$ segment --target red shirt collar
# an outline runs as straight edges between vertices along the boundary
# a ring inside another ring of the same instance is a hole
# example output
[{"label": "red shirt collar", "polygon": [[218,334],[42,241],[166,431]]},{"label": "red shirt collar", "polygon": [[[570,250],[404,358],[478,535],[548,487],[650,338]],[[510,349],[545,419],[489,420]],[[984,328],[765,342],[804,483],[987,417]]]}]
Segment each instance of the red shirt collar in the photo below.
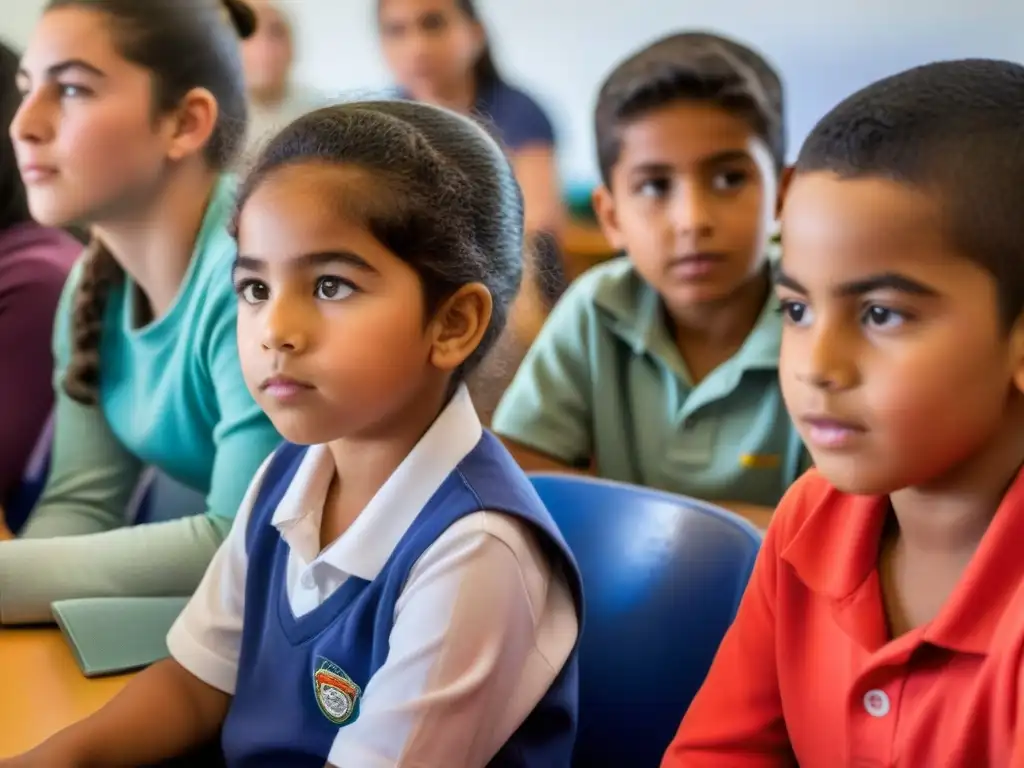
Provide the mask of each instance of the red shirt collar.
[{"label": "red shirt collar", "polygon": [[[838,604],[840,609],[855,607],[861,616],[850,621],[859,622],[866,608],[877,614],[883,609],[877,582],[878,551],[889,505],[887,496],[872,497],[843,494],[818,475],[822,491],[805,499],[812,508],[789,541],[782,546],[781,558],[790,564],[808,589]],[[966,653],[987,653],[996,629],[1017,593],[1024,570],[1021,547],[1024,537],[1024,474],[1022,470],[1004,496],[988,529],[953,592],[934,620],[920,629],[920,641]],[[874,598],[860,593],[873,589]]]}]

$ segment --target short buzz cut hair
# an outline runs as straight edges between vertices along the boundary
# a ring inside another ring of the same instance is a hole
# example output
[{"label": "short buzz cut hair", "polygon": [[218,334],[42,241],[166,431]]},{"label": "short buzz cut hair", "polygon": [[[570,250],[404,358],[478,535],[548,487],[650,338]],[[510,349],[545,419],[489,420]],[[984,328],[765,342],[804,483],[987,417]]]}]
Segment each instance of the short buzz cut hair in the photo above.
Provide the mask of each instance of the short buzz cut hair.
[{"label": "short buzz cut hair", "polygon": [[604,82],[599,92],[594,119],[598,161],[603,184],[609,185],[612,168],[618,161],[621,150],[621,128],[651,112],[674,102],[687,100],[713,103],[745,120],[756,134],[766,142],[779,173],[785,164],[786,146],[782,81],[777,71],[756,51],[732,39],[707,31],[690,31],[663,37],[648,45],[617,65]]},{"label": "short buzz cut hair", "polygon": [[849,96],[820,120],[805,140],[797,158],[796,173],[827,171],[844,178],[881,177],[918,189],[937,197],[950,241],[958,251],[991,273],[997,282],[1000,316],[1009,328],[1024,310],[1024,76],[1024,66],[1006,61],[981,59],[932,62],[880,80]]}]

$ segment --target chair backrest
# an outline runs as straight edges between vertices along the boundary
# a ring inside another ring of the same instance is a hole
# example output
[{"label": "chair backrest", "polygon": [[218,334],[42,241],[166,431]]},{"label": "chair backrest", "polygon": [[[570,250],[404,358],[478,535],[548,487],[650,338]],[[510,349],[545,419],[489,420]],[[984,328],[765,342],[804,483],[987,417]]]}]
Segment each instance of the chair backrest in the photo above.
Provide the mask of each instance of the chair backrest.
[{"label": "chair backrest", "polygon": [[23,526],[39,498],[46,483],[49,468],[53,436],[53,417],[52,412],[43,427],[23,472],[20,484],[11,492],[6,500],[2,500],[6,524],[13,533],[18,533]]},{"label": "chair backrest", "polygon": [[736,515],[695,500],[658,491],[580,476],[535,474],[530,478],[577,558],[584,582],[586,613],[579,649],[580,677],[580,722],[574,758],[574,766],[606,765],[656,767],[707,672],[722,637],[732,621],[751,572],[762,539],[757,528]]}]

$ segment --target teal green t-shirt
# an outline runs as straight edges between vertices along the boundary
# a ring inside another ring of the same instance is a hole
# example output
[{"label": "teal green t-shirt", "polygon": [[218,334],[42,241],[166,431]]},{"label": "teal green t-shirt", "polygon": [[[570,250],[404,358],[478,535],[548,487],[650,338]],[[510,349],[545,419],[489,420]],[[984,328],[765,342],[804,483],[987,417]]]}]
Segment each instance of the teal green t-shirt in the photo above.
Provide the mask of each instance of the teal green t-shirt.
[{"label": "teal green t-shirt", "polygon": [[[215,184],[189,266],[172,306],[162,317],[139,328],[135,320],[137,288],[129,278],[109,292],[100,339],[100,407],[78,404],[63,392],[62,381],[71,353],[72,316],[81,272],[81,262],[70,275],[59,305],[54,328],[55,386],[54,437],[47,485],[18,540],[0,543],[0,622],[29,623],[52,620],[50,605],[53,601],[92,597],[187,595],[194,591],[235,515],[253,475],[281,439],[248,392],[241,373],[236,336],[237,303],[230,275],[237,247],[226,228],[234,206],[235,181],[226,175]],[[184,508],[179,519],[129,527],[128,510],[143,469],[152,466],[206,496],[206,515]]]},{"label": "teal green t-shirt", "polygon": [[[227,175],[218,182],[204,218],[191,261],[173,305],[161,318],[136,329],[137,287],[127,278],[109,294],[101,340],[101,409],[112,434],[142,464],[156,467],[189,487],[206,493],[209,513],[232,519],[251,479],[266,456],[281,440],[253,399],[242,379],[236,337],[237,302],[230,275],[237,246],[226,228],[234,206],[235,182]],[[67,323],[61,318],[56,344],[58,388],[70,350]],[[77,285],[77,270],[69,281],[61,307],[66,311]]]},{"label": "teal green t-shirt", "polygon": [[704,499],[775,506],[790,483],[810,463],[785,408],[777,377],[782,324],[773,298],[767,302],[757,323],[738,353],[693,385],[684,361],[668,329],[661,297],[642,280],[625,257],[592,268],[572,285],[553,310],[500,403],[493,419],[493,430],[501,436],[572,466],[593,465],[600,476]]}]

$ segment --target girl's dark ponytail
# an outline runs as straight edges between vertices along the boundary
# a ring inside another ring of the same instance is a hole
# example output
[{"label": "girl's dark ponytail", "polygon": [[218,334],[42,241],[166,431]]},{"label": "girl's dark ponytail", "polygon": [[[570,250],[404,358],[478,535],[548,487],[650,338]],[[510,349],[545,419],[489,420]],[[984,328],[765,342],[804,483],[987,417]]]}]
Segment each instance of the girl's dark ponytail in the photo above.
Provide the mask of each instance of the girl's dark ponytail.
[{"label": "girl's dark ponytail", "polygon": [[123,280],[124,276],[122,269],[107,248],[99,240],[93,239],[82,258],[83,262],[79,284],[77,288],[71,321],[71,355],[62,383],[65,393],[72,399],[84,405],[97,405],[99,401],[100,369],[100,345],[103,323],[108,297],[112,288]]}]

